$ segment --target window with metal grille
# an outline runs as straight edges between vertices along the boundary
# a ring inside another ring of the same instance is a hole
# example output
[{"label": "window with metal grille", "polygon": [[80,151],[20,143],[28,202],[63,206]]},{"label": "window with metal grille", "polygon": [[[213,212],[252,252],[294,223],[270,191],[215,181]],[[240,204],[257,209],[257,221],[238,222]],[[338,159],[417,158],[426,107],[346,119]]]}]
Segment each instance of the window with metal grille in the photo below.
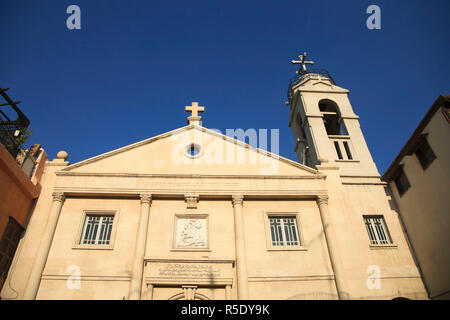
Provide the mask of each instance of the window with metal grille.
[{"label": "window with metal grille", "polygon": [[111,240],[111,236],[114,219],[114,215],[107,215],[91,214],[87,214],[84,225],[81,239],[80,244],[103,245],[109,245]]},{"label": "window with metal grille", "polygon": [[392,244],[392,242],[385,222],[383,216],[364,216],[364,220],[371,244],[375,245]]},{"label": "window with metal grille", "polygon": [[274,246],[299,246],[300,244],[297,227],[296,218],[294,217],[285,217],[273,216],[269,218],[270,229],[272,244]]}]

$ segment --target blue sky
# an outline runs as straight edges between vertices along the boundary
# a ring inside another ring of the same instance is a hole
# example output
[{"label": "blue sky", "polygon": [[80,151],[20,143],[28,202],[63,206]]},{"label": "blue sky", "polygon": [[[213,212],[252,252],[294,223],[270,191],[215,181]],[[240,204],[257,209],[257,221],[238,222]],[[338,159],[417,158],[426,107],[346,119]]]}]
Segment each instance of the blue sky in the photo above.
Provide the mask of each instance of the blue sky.
[{"label": "blue sky", "polygon": [[[33,133],[29,143],[41,143],[52,160],[59,150],[66,150],[72,163],[184,126],[187,122],[184,107],[195,100],[206,107],[202,125],[224,131],[228,128],[280,128],[280,155],[295,160],[293,139],[288,124],[289,109],[284,105],[288,81],[296,72],[290,61],[304,51],[308,51],[308,58],[315,61],[315,67],[328,69],[339,86],[349,89],[351,102],[380,173],[385,171],[439,94],[450,94],[449,1],[368,1],[360,0],[324,1],[127,1],[101,0],[43,1],[3,0],[0,12],[1,43],[0,58],[0,86],[12,88],[8,92],[12,99],[23,101],[19,106],[30,119]],[[381,30],[367,30],[366,25],[366,7],[376,3],[381,9]],[[66,26],[66,7],[76,3],[81,9],[81,30],[68,30]]]}]

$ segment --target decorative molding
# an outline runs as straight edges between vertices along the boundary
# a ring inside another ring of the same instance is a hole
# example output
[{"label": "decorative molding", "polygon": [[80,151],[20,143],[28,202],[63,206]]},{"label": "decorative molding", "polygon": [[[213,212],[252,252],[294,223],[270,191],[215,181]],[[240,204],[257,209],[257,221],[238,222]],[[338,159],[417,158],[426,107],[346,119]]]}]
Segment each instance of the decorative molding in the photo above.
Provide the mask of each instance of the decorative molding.
[{"label": "decorative molding", "polygon": [[199,200],[199,195],[197,194],[186,194],[185,196],[185,200],[187,204],[187,209],[197,209],[197,205]]},{"label": "decorative molding", "polygon": [[318,195],[316,200],[319,206],[322,205],[328,205],[328,203],[329,197],[326,195]]},{"label": "decorative molding", "polygon": [[146,194],[140,194],[140,198],[141,204],[145,204],[144,203],[151,205],[152,199],[152,195],[150,194],[144,193]]},{"label": "decorative molding", "polygon": [[183,284],[182,289],[184,296],[185,300],[195,300],[196,292],[198,286],[192,286],[184,285]]},{"label": "decorative molding", "polygon": [[64,202],[65,200],[65,196],[64,192],[53,192],[52,195],[54,203],[55,201]]}]

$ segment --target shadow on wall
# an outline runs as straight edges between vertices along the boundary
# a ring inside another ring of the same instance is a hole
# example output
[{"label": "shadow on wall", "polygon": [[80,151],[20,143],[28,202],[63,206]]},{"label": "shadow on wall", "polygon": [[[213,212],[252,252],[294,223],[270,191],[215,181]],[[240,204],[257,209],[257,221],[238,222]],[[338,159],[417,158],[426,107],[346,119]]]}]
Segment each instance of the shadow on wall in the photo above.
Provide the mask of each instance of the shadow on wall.
[{"label": "shadow on wall", "polygon": [[388,198],[388,202],[391,210],[398,212],[398,208],[394,199],[394,196],[392,191],[390,187],[391,186],[385,186],[384,189],[384,191],[386,195]]}]

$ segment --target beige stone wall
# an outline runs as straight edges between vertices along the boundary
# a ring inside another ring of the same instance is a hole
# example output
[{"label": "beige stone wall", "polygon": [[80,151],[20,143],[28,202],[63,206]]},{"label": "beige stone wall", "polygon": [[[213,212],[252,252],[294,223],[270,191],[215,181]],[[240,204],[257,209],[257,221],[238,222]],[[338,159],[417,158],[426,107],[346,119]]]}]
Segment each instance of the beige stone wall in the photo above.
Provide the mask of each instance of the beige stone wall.
[{"label": "beige stone wall", "polygon": [[333,280],[324,278],[292,278],[280,279],[272,279],[258,280],[250,279],[249,287],[251,298],[257,300],[334,300],[338,299],[336,292],[336,288]]},{"label": "beige stone wall", "polygon": [[402,159],[403,169],[411,186],[401,198],[393,181],[390,186],[397,203],[411,243],[421,267],[425,283],[429,292],[430,298],[436,297],[449,299],[450,277],[449,267],[450,263],[450,253],[448,249],[450,238],[448,231],[450,227],[450,207],[447,196],[450,185],[449,176],[450,150],[448,146],[448,140],[450,129],[448,122],[439,110],[435,114],[422,133],[428,133],[427,140],[437,158],[432,163],[424,172],[415,153]]},{"label": "beige stone wall", "polygon": [[[73,274],[69,272],[71,266],[79,267],[82,282],[80,289],[84,287],[85,281],[91,278],[97,278],[99,282],[96,287],[96,292],[93,296],[99,299],[108,299],[114,297],[118,299],[128,295],[127,291],[122,295],[118,293],[112,294],[108,288],[118,281],[124,286],[129,282],[136,239],[136,234],[139,215],[139,201],[126,199],[93,199],[79,198],[75,199],[67,198],[62,209],[46,265],[42,277],[41,286],[37,298],[44,298],[47,294],[44,289],[49,286],[69,299],[80,297],[78,290],[70,290],[66,285],[66,280]],[[114,239],[113,249],[100,249],[96,246],[92,249],[79,248],[75,247],[79,241],[80,234],[79,230],[84,222],[84,210],[93,210],[97,211],[108,210],[116,211],[117,227]],[[56,277],[59,281],[51,280]],[[91,286],[89,280],[86,285]],[[82,292],[87,292],[85,287]],[[43,286],[47,282],[51,283]]]},{"label": "beige stone wall", "polygon": [[69,290],[66,285],[67,281],[67,277],[62,277],[59,279],[52,279],[46,278],[42,280],[37,298],[41,300],[117,300],[121,300],[128,297],[129,281],[125,280],[109,279],[111,280],[103,280],[99,277],[93,280],[87,279],[81,279],[80,289]]},{"label": "beige stone wall", "polygon": [[[52,210],[52,192],[64,193],[66,197],[61,209],[36,298],[41,299],[129,299],[131,281],[133,274],[139,226],[143,205],[140,200],[140,194],[152,195],[144,256],[136,265],[144,266],[142,274],[141,298],[167,299],[183,292],[182,286],[197,286],[198,294],[210,298],[238,298],[239,288],[248,285],[249,299],[336,299],[338,295],[336,281],[338,275],[330,255],[331,245],[336,248],[332,257],[338,257],[343,266],[343,272],[338,277],[348,284],[345,289],[350,298],[376,298],[389,299],[401,295],[413,298],[422,298],[426,296],[396,215],[389,205],[389,199],[384,192],[384,185],[377,178],[342,178],[339,169],[333,162],[321,164],[317,171],[281,158],[277,160],[279,168],[278,174],[268,175],[261,174],[259,165],[228,166],[210,165],[201,170],[202,166],[194,163],[179,165],[171,164],[168,152],[175,143],[170,137],[140,143],[61,170],[68,164],[58,160],[51,162],[45,174],[42,194],[16,257],[17,262],[9,276],[14,291],[9,287],[2,291],[2,298],[22,299],[37,251]],[[117,225],[112,248],[102,249],[95,247],[88,249],[77,246],[85,210],[107,210],[117,212]],[[200,250],[174,248],[173,239],[175,214],[187,214],[208,216],[208,248]],[[271,247],[267,214],[296,214],[302,246],[289,251]],[[383,214],[396,247],[372,249],[362,219],[362,214]],[[377,292],[367,289],[367,266],[377,264],[381,267],[382,287]],[[237,195],[243,195],[242,214],[244,251],[241,257],[236,250],[239,230],[236,226],[240,212],[240,199]],[[67,285],[72,275],[68,268],[75,265],[80,269],[80,288],[71,290]],[[185,197],[193,192],[200,197],[196,209],[188,209]],[[324,231],[323,217],[329,215],[330,223],[325,229],[333,228],[335,237]],[[156,155],[167,164],[163,169],[150,160]],[[238,283],[237,269],[247,271],[247,276]],[[255,151],[240,144],[247,154]],[[321,196],[321,210],[316,201]],[[164,266],[177,263],[182,267]],[[187,267],[196,272],[185,273]],[[220,136],[215,138],[230,141]],[[185,130],[199,130],[191,127]]]},{"label": "beige stone wall", "polygon": [[[278,201],[267,201],[249,200],[244,202],[244,220],[247,251],[247,257],[249,280],[257,279],[261,280],[265,278],[271,279],[279,277],[285,280],[297,277],[328,277],[333,275],[328,255],[319,212],[316,202],[311,200],[297,201],[282,200]],[[296,215],[302,247],[291,250],[285,247],[270,247],[270,232],[267,219],[268,214],[275,214]]]},{"label": "beige stone wall", "polygon": [[[340,194],[333,192],[330,196],[330,210],[337,237],[342,254],[342,259],[352,298],[377,299],[390,299],[400,296],[412,299],[427,299],[426,292],[406,240],[397,211],[389,205],[389,198],[385,195],[385,185],[353,185],[349,184],[343,186]],[[391,245],[370,245],[369,237],[363,219],[363,215],[382,215],[384,219],[392,241]],[[378,266],[380,271],[379,276],[381,280],[379,289],[369,289],[366,284],[368,278],[372,273],[367,271],[370,266]],[[333,193],[336,197],[337,201],[333,201]]]}]

